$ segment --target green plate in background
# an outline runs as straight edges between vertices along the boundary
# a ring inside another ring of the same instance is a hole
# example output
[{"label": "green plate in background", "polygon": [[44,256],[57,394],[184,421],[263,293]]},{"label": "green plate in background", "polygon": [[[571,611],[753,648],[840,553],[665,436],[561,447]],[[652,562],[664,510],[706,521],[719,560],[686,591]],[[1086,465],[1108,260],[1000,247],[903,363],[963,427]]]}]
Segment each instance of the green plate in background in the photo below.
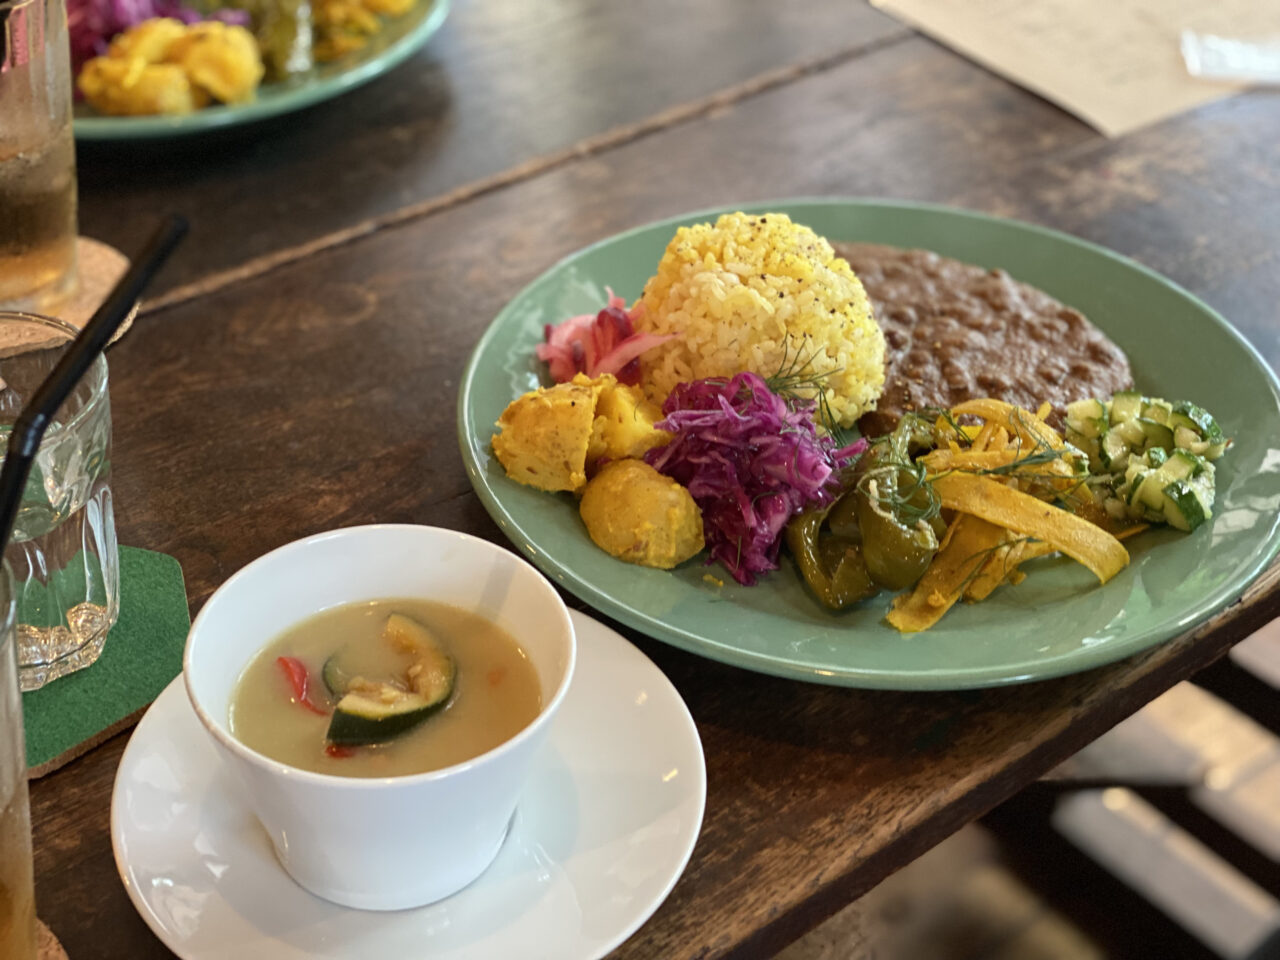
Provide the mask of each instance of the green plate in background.
[{"label": "green plate in background", "polygon": [[365,48],[335,61],[320,65],[306,74],[281,83],[263,84],[253,102],[240,105],[211,106],[187,115],[120,117],[98,115],[83,103],[77,105],[74,121],[74,136],[81,141],[104,141],[166,138],[190,135],[265,119],[297,110],[337,96],[394,68],[423,46],[447,18],[450,0],[420,0],[412,9],[401,17],[386,18],[383,27]]},{"label": "green plate in background", "polygon": [[[1121,659],[1178,634],[1234,601],[1280,549],[1280,429],[1280,384],[1256,351],[1216,313],[1182,289],[1130,259],[1052,230],[948,208],[878,201],[797,200],[747,206],[746,212],[782,211],[834,241],[867,241],[922,248],[989,267],[999,267],[1084,312],[1128,353],[1138,387],[1150,395],[1191,399],[1213,412],[1236,444],[1218,466],[1218,499],[1213,520],[1190,536],[1159,528],[1128,541],[1133,562],[1105,587],[1069,559],[1049,558],[1027,566],[1028,578],[1018,587],[1002,587],[983,604],[959,604],[933,630],[902,636],[882,621],[891,597],[884,593],[853,610],[832,615],[809,596],[789,560],[753,588],[740,587],[722,570],[694,560],[671,572],[638,567],[609,558],[589,541],[571,496],[546,494],[510,481],[490,451],[493,424],[512,398],[549,381],[533,353],[544,324],[601,308],[607,284],[629,300],[639,295],[677,225],[712,219],[724,210],[705,211],[629,231],[580,251],[538,277],[498,315],[475,349],[460,386],[458,421],[461,447],[471,481],[489,512],[512,541],[553,580],[612,618],[689,651],[760,672],[838,685],[901,689],[958,689],[1022,682],[1077,672]],[[721,588],[703,578],[707,572],[726,582]]]}]

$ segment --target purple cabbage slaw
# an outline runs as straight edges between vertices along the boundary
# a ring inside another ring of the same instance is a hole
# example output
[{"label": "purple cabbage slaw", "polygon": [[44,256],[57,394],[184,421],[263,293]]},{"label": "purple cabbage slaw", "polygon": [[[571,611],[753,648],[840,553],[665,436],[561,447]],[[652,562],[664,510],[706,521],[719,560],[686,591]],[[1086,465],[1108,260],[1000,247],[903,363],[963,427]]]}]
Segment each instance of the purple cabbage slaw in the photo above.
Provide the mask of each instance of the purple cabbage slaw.
[{"label": "purple cabbage slaw", "polygon": [[813,421],[814,402],[780,398],[756,373],[742,372],[730,379],[712,378],[677,385],[663,405],[665,419],[656,426],[675,435],[669,444],[647,452],[645,462],[686,487],[702,511],[705,539],[710,552],[708,563],[719,560],[739,583],[752,586],[760,574],[777,569],[782,532],[790,518],[808,506],[828,504],[834,497],[835,473],[868,447],[864,439],[840,449],[830,437],[819,436]]},{"label": "purple cabbage slaw", "polygon": [[188,24],[210,19],[243,26],[249,26],[249,16],[244,10],[220,9],[206,16],[177,0],[67,0],[67,15],[73,73],[77,73],[84,62],[96,56],[105,54],[110,40],[119,33],[146,20],[161,17],[169,17]]}]

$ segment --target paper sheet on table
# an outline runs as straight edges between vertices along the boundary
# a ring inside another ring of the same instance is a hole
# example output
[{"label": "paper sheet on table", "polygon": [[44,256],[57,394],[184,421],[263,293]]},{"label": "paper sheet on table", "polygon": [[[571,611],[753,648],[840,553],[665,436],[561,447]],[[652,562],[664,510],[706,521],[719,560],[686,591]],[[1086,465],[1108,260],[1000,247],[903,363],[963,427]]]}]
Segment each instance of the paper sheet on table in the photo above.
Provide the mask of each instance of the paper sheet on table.
[{"label": "paper sheet on table", "polygon": [[998,73],[1069,110],[1108,136],[1115,136],[1242,90],[1242,85],[1189,77],[1178,46],[1182,30],[1241,38],[1262,38],[1280,34],[1280,4],[1270,0],[872,0],[873,4]]}]

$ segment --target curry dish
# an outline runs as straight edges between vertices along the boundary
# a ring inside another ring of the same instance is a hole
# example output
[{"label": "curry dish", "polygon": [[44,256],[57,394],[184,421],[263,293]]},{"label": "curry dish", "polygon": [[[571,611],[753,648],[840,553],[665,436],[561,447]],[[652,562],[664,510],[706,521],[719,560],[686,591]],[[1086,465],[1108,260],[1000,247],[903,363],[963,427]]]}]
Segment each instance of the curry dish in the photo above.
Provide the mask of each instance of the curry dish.
[{"label": "curry dish", "polygon": [[[1056,552],[1079,563],[1105,584],[1130,563],[1124,540],[1157,523],[1190,533],[1213,518],[1217,462],[1232,445],[1212,416],[1193,402],[1135,392],[1125,354],[1077,310],[1006,274],[928,252],[861,243],[833,245],[783,214],[736,215],[676,230],[641,297],[630,306],[610,291],[605,309],[548,326],[535,353],[558,383],[514,399],[499,421],[492,448],[512,480],[578,496],[585,533],[603,550],[627,562],[669,570],[703,551],[746,587],[781,567],[783,545],[817,601],[834,612],[865,602],[881,591],[896,592],[885,619],[902,633],[929,629],[959,601],[978,602],[1025,579],[1027,563]],[[861,438],[846,433],[856,418]]]}]

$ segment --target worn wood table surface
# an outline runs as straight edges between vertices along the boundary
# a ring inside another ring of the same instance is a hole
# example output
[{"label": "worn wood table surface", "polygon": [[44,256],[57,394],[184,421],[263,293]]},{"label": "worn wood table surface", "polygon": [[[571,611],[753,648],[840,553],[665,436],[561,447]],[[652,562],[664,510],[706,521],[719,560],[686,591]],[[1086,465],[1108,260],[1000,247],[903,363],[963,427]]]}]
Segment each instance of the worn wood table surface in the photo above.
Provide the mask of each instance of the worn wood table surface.
[{"label": "worn wood table surface", "polygon": [[[1206,298],[1279,365],[1280,117],[1273,94],[1250,93],[1114,141],[865,6],[845,0],[593,3],[469,0],[428,48],[398,71],[342,99],[270,125],[194,143],[81,150],[84,232],[131,247],[162,209],[188,212],[196,226],[163,291],[111,356],[118,522],[121,541],[174,553],[185,568],[193,611],[238,567],[279,544],[328,528],[378,520],[445,525],[503,542],[469,487],[453,435],[457,377],[473,343],[507,298],[559,257],[615,231],[699,206],[805,194],[856,194],[935,200],[1053,225],[1133,255]],[[764,958],[1280,613],[1280,571],[1273,567],[1238,604],[1196,631],[1113,667],[1030,686],[962,695],[873,693],[811,686],[736,671],[628,633],[670,676],[690,705],[706,747],[709,789],[705,827],[687,872],[655,916],[616,955],[627,958]],[[40,912],[76,959],[170,957],[134,913],[115,874],[107,825],[111,782],[128,735],[120,735],[32,788]]]}]

